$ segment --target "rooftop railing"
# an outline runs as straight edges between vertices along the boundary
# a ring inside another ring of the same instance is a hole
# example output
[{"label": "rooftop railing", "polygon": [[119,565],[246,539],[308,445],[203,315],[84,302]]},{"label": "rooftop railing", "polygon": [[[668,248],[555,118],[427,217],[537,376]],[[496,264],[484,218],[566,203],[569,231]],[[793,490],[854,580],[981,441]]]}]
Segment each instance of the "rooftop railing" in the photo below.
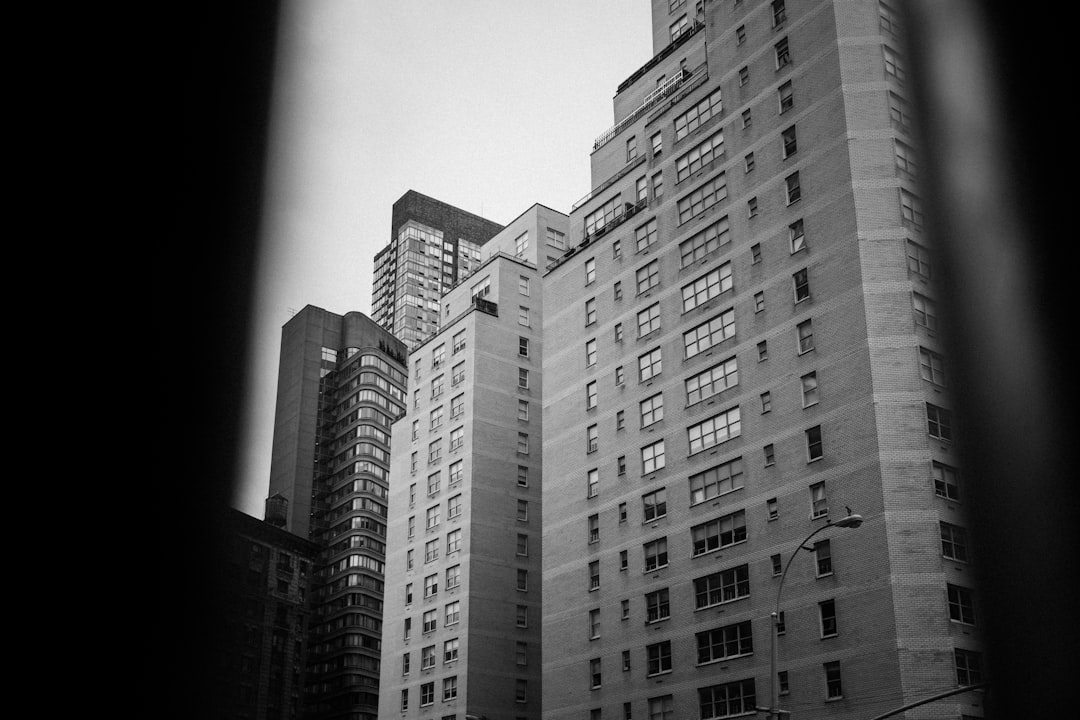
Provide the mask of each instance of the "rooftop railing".
[{"label": "rooftop railing", "polygon": [[678,74],[667,80],[644,99],[642,104],[618,123],[598,137],[594,142],[593,151],[597,150],[616,136],[625,128],[634,122],[650,109],[658,104],[666,97],[672,93],[691,77],[692,73],[681,68]]}]

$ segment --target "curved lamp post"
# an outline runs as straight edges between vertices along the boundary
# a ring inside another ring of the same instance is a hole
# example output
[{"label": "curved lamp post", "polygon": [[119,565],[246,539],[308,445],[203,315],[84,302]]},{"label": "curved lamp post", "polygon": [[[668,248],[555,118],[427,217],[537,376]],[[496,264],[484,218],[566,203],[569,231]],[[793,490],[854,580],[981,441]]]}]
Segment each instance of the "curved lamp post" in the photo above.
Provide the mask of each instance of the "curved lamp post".
[{"label": "curved lamp post", "polygon": [[778,718],[781,713],[778,707],[777,666],[779,617],[781,594],[788,569],[800,549],[811,549],[805,547],[806,543],[817,534],[831,527],[856,528],[862,524],[863,520],[862,516],[857,514],[851,514],[836,521],[829,522],[816,529],[803,539],[789,558],[782,573],[777,591],[775,608],[771,615],[772,623],[771,646],[770,697],[770,707],[757,709],[766,710],[769,718]]}]

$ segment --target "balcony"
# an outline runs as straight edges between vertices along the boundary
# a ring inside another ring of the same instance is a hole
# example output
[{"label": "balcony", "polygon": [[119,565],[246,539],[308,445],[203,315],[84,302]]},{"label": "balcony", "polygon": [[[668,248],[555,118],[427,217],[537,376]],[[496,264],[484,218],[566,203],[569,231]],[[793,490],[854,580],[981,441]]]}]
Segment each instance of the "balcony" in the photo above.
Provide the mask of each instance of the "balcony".
[{"label": "balcony", "polygon": [[594,142],[593,151],[597,150],[615,137],[624,129],[672,94],[695,74],[682,68],[678,74],[669,79],[646,97],[640,106],[633,111],[617,124],[599,136]]},{"label": "balcony", "polygon": [[702,20],[696,19],[692,25],[686,28],[668,45],[617,87],[617,95],[632,85],[646,73],[661,62],[703,28],[705,24]]},{"label": "balcony", "polygon": [[497,303],[485,300],[478,296],[473,297],[475,308],[480,311],[498,317],[498,307]]},{"label": "balcony", "polygon": [[635,203],[624,203],[621,209],[617,210],[613,217],[591,233],[586,233],[581,244],[582,247],[606,234],[618,226],[644,209],[647,205],[647,200],[643,199]]}]

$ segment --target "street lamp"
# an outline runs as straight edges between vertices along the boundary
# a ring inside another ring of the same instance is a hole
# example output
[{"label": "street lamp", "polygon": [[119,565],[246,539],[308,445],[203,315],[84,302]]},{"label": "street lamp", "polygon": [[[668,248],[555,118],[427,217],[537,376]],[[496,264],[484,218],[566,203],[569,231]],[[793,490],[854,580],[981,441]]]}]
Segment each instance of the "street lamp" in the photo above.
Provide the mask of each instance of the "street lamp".
[{"label": "street lamp", "polygon": [[775,608],[771,615],[772,623],[771,646],[770,697],[770,706],[766,708],[756,708],[760,710],[766,710],[769,718],[778,718],[782,712],[778,707],[777,665],[780,603],[784,580],[792,562],[800,549],[813,549],[805,547],[806,543],[815,535],[831,527],[856,528],[862,524],[863,520],[862,516],[857,514],[851,514],[836,521],[829,522],[816,529],[803,539],[789,558],[782,573],[777,591]]}]

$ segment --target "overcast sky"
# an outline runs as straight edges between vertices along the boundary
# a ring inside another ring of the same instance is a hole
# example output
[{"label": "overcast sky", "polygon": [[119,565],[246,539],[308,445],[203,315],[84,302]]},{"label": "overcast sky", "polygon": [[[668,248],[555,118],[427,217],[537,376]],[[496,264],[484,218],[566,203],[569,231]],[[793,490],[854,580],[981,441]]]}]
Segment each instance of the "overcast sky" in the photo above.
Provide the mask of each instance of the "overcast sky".
[{"label": "overcast sky", "polygon": [[651,57],[650,0],[284,0],[274,97],[267,200],[258,265],[245,408],[246,423],[236,508],[261,519],[268,488],[281,326],[308,303],[339,314],[357,310],[370,315],[373,256],[390,240],[391,204],[411,189],[505,225],[536,202],[565,212],[590,190],[589,156],[594,138],[613,124],[612,98],[618,85]]}]

